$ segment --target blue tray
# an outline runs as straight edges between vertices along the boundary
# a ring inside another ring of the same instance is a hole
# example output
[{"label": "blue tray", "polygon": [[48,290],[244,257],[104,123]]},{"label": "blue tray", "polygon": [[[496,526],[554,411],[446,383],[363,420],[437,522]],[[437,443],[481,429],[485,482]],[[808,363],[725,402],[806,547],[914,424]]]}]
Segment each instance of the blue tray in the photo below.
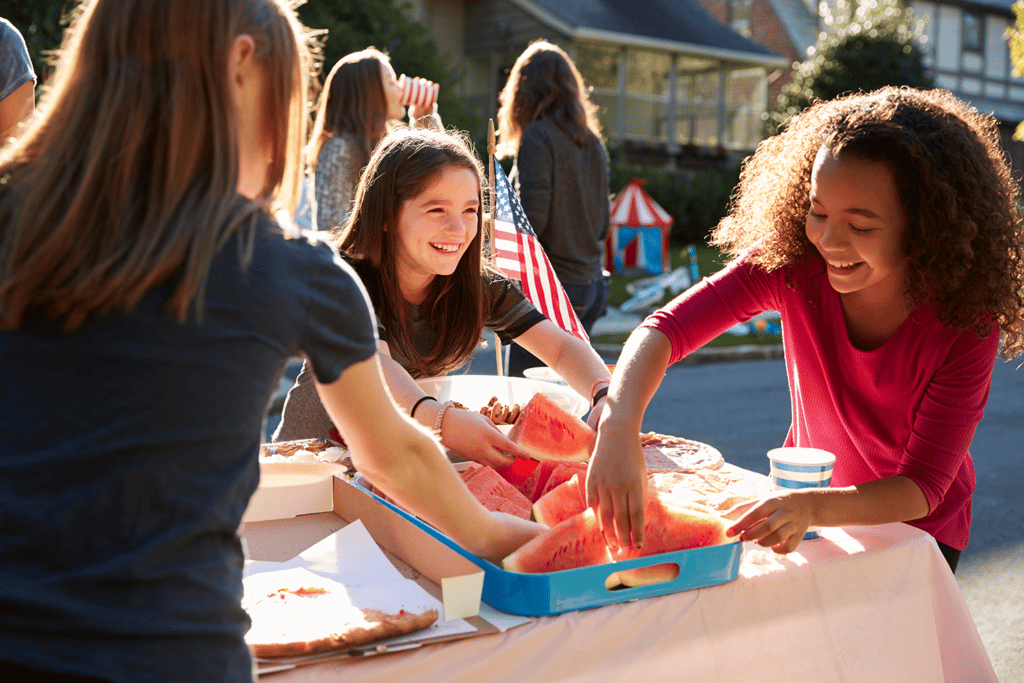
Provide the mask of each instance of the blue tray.
[{"label": "blue tray", "polygon": [[[469,552],[441,532],[374,493],[363,479],[359,477],[355,484],[368,492],[380,503],[397,512],[435,538],[481,567],[485,571],[482,599],[493,607],[508,613],[526,616],[542,616],[618,603],[725,583],[737,578],[743,545],[738,542],[722,545],[667,553],[613,563],[540,574],[510,572]],[[679,574],[672,580],[647,586],[631,588],[621,587],[609,590],[605,585],[606,578],[613,572],[675,562],[679,567]]]}]

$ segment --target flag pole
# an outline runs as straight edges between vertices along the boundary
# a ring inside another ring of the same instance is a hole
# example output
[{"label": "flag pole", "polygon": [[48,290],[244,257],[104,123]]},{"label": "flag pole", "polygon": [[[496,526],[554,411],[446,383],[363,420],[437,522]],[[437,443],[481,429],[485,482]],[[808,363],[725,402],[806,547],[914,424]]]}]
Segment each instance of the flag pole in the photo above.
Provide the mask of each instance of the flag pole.
[{"label": "flag pole", "polygon": [[[488,212],[485,227],[487,242],[490,246],[490,251],[488,256],[489,264],[495,268],[496,250],[494,230],[495,206],[495,166],[496,160],[494,155],[496,151],[495,134],[493,119],[489,119],[488,128],[487,148],[489,161],[488,166],[489,181],[488,186]],[[495,333],[494,338],[496,361],[496,376],[504,376],[501,341]]]}]

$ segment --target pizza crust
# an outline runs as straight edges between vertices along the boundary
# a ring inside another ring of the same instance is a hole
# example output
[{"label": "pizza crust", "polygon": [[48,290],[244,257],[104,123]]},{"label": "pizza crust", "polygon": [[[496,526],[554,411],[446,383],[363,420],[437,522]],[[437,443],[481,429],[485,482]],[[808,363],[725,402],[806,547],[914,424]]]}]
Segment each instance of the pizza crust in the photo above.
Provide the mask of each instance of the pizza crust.
[{"label": "pizza crust", "polygon": [[721,468],[725,460],[718,450],[706,444],[679,437],[648,432],[640,434],[640,441],[648,472],[696,472]]},{"label": "pizza crust", "polygon": [[381,640],[414,632],[429,627],[438,619],[437,610],[430,609],[417,613],[402,610],[394,614],[353,606],[344,592],[336,593],[321,587],[292,589],[283,588],[251,602],[245,607],[252,621],[252,626],[245,639],[254,657],[262,659],[271,658],[296,657],[353,648]]}]

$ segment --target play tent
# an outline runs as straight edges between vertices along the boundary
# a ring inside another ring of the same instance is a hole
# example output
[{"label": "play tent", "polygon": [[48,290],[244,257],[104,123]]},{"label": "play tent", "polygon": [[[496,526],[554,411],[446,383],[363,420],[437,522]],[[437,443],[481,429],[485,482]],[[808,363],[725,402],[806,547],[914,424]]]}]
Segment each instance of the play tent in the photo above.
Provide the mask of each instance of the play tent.
[{"label": "play tent", "polygon": [[643,187],[645,180],[641,178],[634,178],[616,195],[611,207],[611,222],[609,235],[606,241],[606,269],[621,274],[628,268],[641,268],[652,275],[670,271],[669,254],[670,234],[673,218],[647,194]]}]

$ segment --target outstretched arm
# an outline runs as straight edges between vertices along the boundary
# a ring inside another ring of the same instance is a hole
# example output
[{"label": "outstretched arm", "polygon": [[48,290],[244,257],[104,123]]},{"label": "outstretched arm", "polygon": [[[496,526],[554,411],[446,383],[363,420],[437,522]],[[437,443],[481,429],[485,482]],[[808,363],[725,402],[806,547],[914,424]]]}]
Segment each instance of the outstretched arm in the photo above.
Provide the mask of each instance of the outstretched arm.
[{"label": "outstretched arm", "polygon": [[489,512],[473,497],[445,456],[439,445],[427,432],[398,410],[382,380],[378,355],[348,367],[336,381],[326,385],[317,383],[317,388],[327,412],[345,436],[355,468],[371,482],[404,507],[422,518],[475,554],[498,562],[541,531],[544,527],[510,515]]},{"label": "outstretched arm", "polygon": [[[526,458],[529,454],[505,436],[488,417],[472,410],[450,408],[445,411],[440,428],[440,438],[445,447],[460,456],[495,468],[511,465],[513,461],[512,456]],[[442,404],[435,400],[428,399],[416,405],[418,401],[426,395],[408,372],[400,364],[390,357],[386,341],[379,341],[378,345],[385,380],[400,409],[408,416],[415,405],[417,407],[412,417],[421,425],[429,430],[434,430]]]},{"label": "outstretched arm", "polygon": [[640,327],[629,336],[617,365],[608,396],[608,404],[600,420],[597,442],[587,476],[587,496],[589,506],[597,508],[606,540],[614,547],[642,546],[644,539],[644,514],[647,479],[646,466],[640,445],[639,436],[644,414],[666,372],[671,353],[671,343],[663,333],[654,329]]}]

